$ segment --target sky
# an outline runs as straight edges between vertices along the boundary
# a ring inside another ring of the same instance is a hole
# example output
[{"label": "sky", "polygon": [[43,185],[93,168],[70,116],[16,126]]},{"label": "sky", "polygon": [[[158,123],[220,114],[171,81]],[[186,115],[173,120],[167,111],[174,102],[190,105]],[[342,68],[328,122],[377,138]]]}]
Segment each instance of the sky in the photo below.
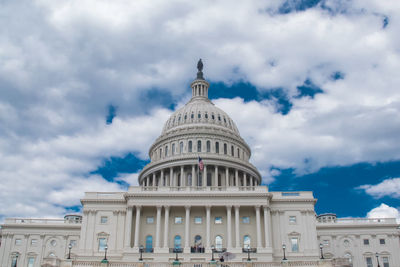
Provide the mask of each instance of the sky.
[{"label": "sky", "polygon": [[400,2],[396,0],[254,0],[233,2],[226,0],[185,1],[75,0],[0,0],[0,131],[0,222],[7,217],[57,217],[81,211],[80,200],[86,191],[120,191],[137,184],[138,173],[149,162],[148,149],[161,132],[164,123],[173,111],[183,106],[191,97],[190,83],[195,78],[197,60],[202,57],[205,77],[210,83],[209,96],[216,105],[228,113],[238,126],[240,133],[252,149],[251,162],[257,167],[270,191],[311,190],[318,201],[315,208],[317,213],[334,212],[340,217],[395,217],[399,219],[400,193],[400,34]]}]

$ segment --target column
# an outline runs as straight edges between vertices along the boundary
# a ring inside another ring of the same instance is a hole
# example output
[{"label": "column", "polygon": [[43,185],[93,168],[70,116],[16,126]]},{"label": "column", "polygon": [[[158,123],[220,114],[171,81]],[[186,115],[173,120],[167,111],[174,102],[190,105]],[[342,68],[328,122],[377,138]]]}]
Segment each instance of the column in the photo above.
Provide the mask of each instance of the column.
[{"label": "column", "polygon": [[157,206],[157,210],[156,225],[156,233],[155,248],[157,248],[157,250],[160,246],[160,236],[161,220],[161,212],[162,206]]},{"label": "column", "polygon": [[260,212],[260,206],[258,205],[255,207],[256,211],[256,222],[257,238],[257,247],[258,249],[262,248],[262,240],[261,229]]},{"label": "column", "polygon": [[140,222],[141,210],[141,206],[136,206],[136,213],[135,230],[134,243],[134,247],[138,248],[139,246],[139,240]]},{"label": "column", "polygon": [[164,206],[165,213],[164,230],[164,242],[163,246],[164,248],[168,248],[168,241],[169,225],[169,206]]},{"label": "column", "polygon": [[6,252],[5,248],[7,244],[8,236],[8,234],[3,234],[2,239],[2,243],[0,247],[0,255],[3,255],[3,259],[0,259],[0,265],[3,266],[8,266],[4,263],[3,265],[2,261],[4,261],[4,258],[7,258],[5,254]]},{"label": "column", "polygon": [[240,239],[239,216],[239,212],[240,206],[235,206],[235,246],[236,248],[240,248]]},{"label": "column", "polygon": [[211,228],[210,230],[211,222],[211,206],[206,206],[206,249],[208,249],[210,248],[210,244]]},{"label": "column", "polygon": [[173,169],[171,166],[170,171],[169,186],[175,186],[173,176]]},{"label": "column", "polygon": [[237,187],[241,186],[239,184],[239,180],[238,171],[239,170],[235,169],[235,181],[236,187]]},{"label": "column", "polygon": [[208,166],[204,165],[204,168],[202,180],[202,186],[205,187],[207,186],[207,167]]},{"label": "column", "polygon": [[218,166],[215,166],[215,173],[214,186],[218,186]]},{"label": "column", "polygon": [[184,248],[187,253],[190,253],[190,248],[189,244],[190,236],[190,206],[185,206],[185,210],[186,214],[185,219],[185,248]]},{"label": "column", "polygon": [[184,176],[184,168],[185,167],[181,166],[180,177],[181,180],[180,181],[182,187],[185,187],[186,185],[185,179],[186,180]]},{"label": "column", "polygon": [[232,207],[233,206],[230,205],[226,206],[227,212],[227,249],[232,248],[232,238],[231,233],[232,235],[231,222],[231,211]]},{"label": "column", "polygon": [[152,181],[153,179],[152,183],[153,187],[156,186],[157,182],[156,184],[156,174],[154,171],[153,176],[153,177]]},{"label": "column", "polygon": [[190,186],[197,185],[195,181],[197,181],[197,177],[195,175],[195,165],[192,165],[192,182]]},{"label": "column", "polygon": [[247,187],[247,175],[244,171],[243,173],[243,182],[245,187]]},{"label": "column", "polygon": [[125,221],[125,246],[126,248],[130,248],[131,246],[131,235],[132,223],[133,207],[131,206],[129,207],[128,205]]},{"label": "column", "polygon": [[229,185],[229,169],[227,166],[225,169],[225,186],[228,187]]},{"label": "column", "polygon": [[146,179],[147,180],[146,185],[148,188],[150,185],[150,176],[147,176]]},{"label": "column", "polygon": [[270,211],[269,207],[264,206],[263,208],[264,210],[264,223],[265,241],[265,247],[271,247],[271,218]]},{"label": "column", "polygon": [[166,185],[166,183],[164,179],[165,179],[164,175],[164,171],[162,168],[160,178],[160,184],[161,182],[160,186],[162,186]]}]

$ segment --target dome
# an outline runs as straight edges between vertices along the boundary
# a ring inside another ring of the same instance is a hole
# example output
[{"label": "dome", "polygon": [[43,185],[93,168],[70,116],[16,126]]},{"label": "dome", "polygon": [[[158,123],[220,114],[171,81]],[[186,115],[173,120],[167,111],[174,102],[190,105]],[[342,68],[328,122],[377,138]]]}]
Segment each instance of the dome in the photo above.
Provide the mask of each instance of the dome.
[{"label": "dome", "polygon": [[181,108],[174,112],[166,122],[162,131],[162,135],[168,133],[168,132],[198,125],[201,126],[212,126],[230,132],[239,136],[239,132],[235,124],[231,118],[222,110],[217,107],[207,98],[197,98],[199,99],[192,98],[185,106]]}]

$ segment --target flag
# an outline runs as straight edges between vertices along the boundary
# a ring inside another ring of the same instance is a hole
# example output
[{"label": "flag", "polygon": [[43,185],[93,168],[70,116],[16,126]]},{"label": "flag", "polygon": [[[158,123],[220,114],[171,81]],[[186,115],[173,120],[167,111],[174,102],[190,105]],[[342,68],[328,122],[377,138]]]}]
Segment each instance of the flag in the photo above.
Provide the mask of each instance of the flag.
[{"label": "flag", "polygon": [[204,165],[203,161],[199,156],[198,159],[198,166],[201,172],[202,170],[203,172],[204,166]]}]

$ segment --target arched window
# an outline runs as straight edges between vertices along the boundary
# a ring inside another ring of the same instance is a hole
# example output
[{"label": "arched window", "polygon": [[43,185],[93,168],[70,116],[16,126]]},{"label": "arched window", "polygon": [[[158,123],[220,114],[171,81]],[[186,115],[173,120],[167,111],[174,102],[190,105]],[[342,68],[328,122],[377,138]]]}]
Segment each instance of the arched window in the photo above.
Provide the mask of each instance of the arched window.
[{"label": "arched window", "polygon": [[192,112],[191,117],[192,120],[194,118],[194,114]]},{"label": "arched window", "polygon": [[180,145],[180,152],[182,155],[183,151],[183,142],[180,142],[179,147]]},{"label": "arched window", "polygon": [[207,140],[206,145],[207,152],[210,152],[211,148],[211,143],[212,142],[208,141]]},{"label": "arched window", "polygon": [[165,149],[165,156],[168,156],[168,146],[166,146]]},{"label": "arched window", "polygon": [[217,250],[221,250],[223,245],[223,240],[222,236],[218,235],[215,237],[215,247]]},{"label": "arched window", "polygon": [[238,147],[237,149],[237,156],[239,159],[240,155],[240,151]]},{"label": "arched window", "polygon": [[251,246],[251,239],[249,235],[245,235],[243,239],[243,247],[246,248],[250,248]]},{"label": "arched window", "polygon": [[208,119],[208,115],[209,114],[205,113],[205,118]]},{"label": "arched window", "polygon": [[192,152],[192,141],[189,141],[188,144],[188,152]]},{"label": "arched window", "polygon": [[184,115],[184,119],[186,122],[187,118],[187,114]]},{"label": "arched window", "polygon": [[225,142],[224,147],[224,153],[226,156],[227,152],[227,145]]},{"label": "arched window", "polygon": [[148,252],[153,252],[153,237],[151,235],[147,235],[149,236],[146,236],[146,242],[145,251]]},{"label": "arched window", "polygon": [[212,177],[211,173],[207,173],[207,186],[211,186],[212,184]]},{"label": "arched window", "polygon": [[187,178],[188,182],[188,186],[192,186],[192,175],[190,174],[188,174]]},{"label": "arched window", "polygon": [[175,152],[175,143],[173,143],[172,145],[171,152],[173,156]]},{"label": "arched window", "polygon": [[202,237],[200,235],[196,235],[194,239],[194,246],[197,247],[201,246],[202,244]]},{"label": "arched window", "polygon": [[180,249],[181,247],[181,237],[180,235],[176,235],[174,238],[174,248],[176,249]]},{"label": "arched window", "polygon": [[350,253],[346,253],[344,256],[344,258],[350,259],[349,260],[349,262],[352,263],[352,255]]},{"label": "arched window", "polygon": [[197,151],[200,152],[201,152],[201,142],[202,141],[198,140],[197,147]]},{"label": "arched window", "polygon": [[201,113],[199,111],[198,116],[199,120],[201,117]]},{"label": "arched window", "polygon": [[234,146],[231,146],[231,155],[234,156]]},{"label": "arched window", "polygon": [[219,153],[219,142],[216,142],[215,145],[215,152],[218,153]]},{"label": "arched window", "polygon": [[218,120],[221,121],[221,118],[219,114],[218,116]]},{"label": "arched window", "polygon": [[160,147],[159,152],[159,157],[161,160],[162,154],[162,149]]},{"label": "arched window", "polygon": [[213,121],[215,118],[215,117],[213,113],[212,113],[211,117]]}]

